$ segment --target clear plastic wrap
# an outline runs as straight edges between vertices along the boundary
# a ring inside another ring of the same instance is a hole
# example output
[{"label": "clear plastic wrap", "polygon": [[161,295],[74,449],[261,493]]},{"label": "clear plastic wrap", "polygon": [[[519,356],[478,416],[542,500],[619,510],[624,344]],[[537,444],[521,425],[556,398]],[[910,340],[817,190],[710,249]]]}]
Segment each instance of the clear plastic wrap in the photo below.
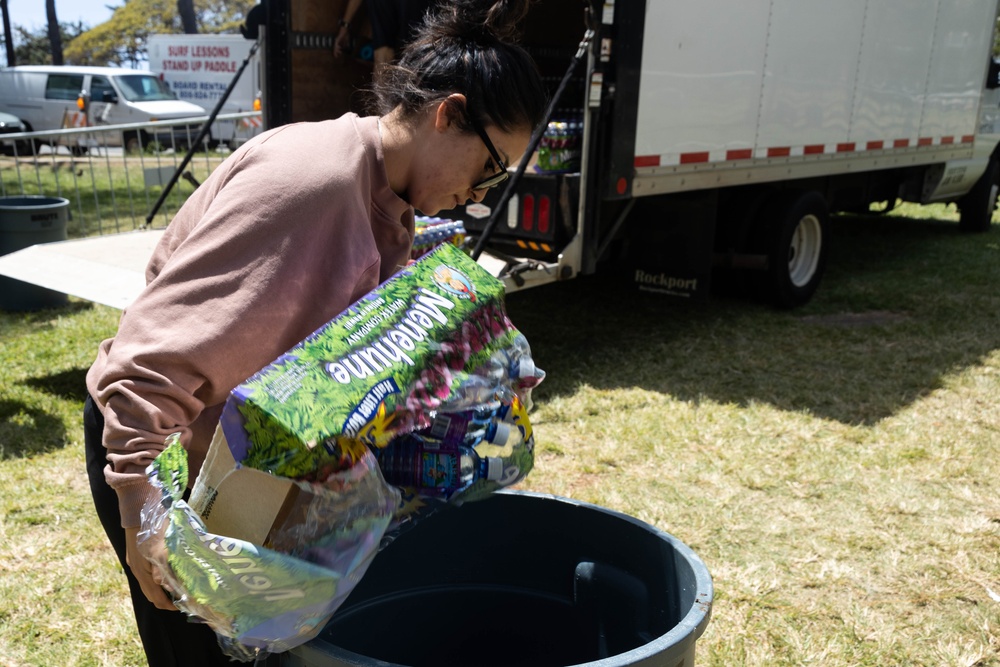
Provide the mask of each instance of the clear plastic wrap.
[{"label": "clear plastic wrap", "polygon": [[221,425],[237,463],[286,477],[301,478],[344,464],[360,453],[360,445],[381,448],[398,436],[430,426],[433,412],[471,408],[490,399],[500,387],[509,387],[530,407],[530,390],[545,376],[531,361],[526,340],[509,319],[503,302],[504,286],[456,247],[446,243],[432,250],[354,304],[350,308],[234,390],[222,414]]},{"label": "clear plastic wrap", "polygon": [[417,259],[441,244],[448,243],[460,248],[466,240],[466,231],[462,220],[454,220],[417,215],[415,219],[415,237],[411,252],[411,259]]},{"label": "clear plastic wrap", "polygon": [[362,456],[352,467],[334,474],[322,483],[297,482],[299,489],[293,509],[283,525],[274,527],[266,547],[208,531],[198,514],[182,499],[188,478],[186,453],[176,435],[168,438],[168,446],[148,469],[149,481],[162,492],[160,502],[149,502],[143,510],[139,547],[157,570],[179,609],[206,622],[215,630],[226,653],[239,660],[251,660],[263,654],[281,652],[305,642],[316,635],[362,577],[373,557],[400,499],[398,491],[385,483],[373,456]]}]

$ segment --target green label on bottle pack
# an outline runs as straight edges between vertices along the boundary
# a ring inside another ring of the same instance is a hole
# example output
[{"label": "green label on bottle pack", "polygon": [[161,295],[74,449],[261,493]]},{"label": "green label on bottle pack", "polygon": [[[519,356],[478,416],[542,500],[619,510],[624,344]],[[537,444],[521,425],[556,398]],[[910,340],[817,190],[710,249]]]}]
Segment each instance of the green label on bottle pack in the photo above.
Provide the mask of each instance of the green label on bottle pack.
[{"label": "green label on bottle pack", "polygon": [[396,436],[430,424],[428,412],[438,407],[463,380],[517,333],[507,317],[503,304],[504,285],[455,246],[444,244],[405,268],[232,392],[220,422],[237,462],[287,477],[302,478],[356,457],[359,446],[383,447]]}]

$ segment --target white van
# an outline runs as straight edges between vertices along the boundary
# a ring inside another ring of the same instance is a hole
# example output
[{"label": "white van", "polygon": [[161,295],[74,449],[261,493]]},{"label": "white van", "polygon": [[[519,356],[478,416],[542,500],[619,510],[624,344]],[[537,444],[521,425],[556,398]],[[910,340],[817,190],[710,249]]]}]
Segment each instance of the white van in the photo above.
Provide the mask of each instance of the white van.
[{"label": "white van", "polygon": [[[36,132],[74,127],[142,123],[206,116],[205,111],[197,105],[178,99],[163,82],[150,72],[123,68],[71,66],[17,66],[0,69],[0,111],[18,116],[30,130]],[[156,141],[167,147],[177,146],[197,137],[202,123],[195,123],[190,126],[175,126],[171,138],[171,126],[162,126],[154,133],[141,130],[133,130],[101,137],[101,143],[117,144],[120,140],[129,151]],[[78,106],[80,96],[89,101],[85,114]]]}]

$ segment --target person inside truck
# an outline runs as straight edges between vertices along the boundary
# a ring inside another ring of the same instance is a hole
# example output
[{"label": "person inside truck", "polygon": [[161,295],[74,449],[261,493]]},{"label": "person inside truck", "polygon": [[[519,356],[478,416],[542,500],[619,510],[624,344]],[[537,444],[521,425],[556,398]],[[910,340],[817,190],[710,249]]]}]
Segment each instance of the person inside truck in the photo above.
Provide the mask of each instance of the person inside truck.
[{"label": "person inside truck", "polygon": [[192,194],[171,221],[147,265],[147,287],[122,314],[116,336],[101,343],[88,376],[84,420],[88,475],[97,513],[127,577],[140,638],[151,667],[230,664],[209,625],[192,622],[176,608],[144,553],[157,547],[141,531],[141,509],[157,497],[144,472],[171,433],[181,432],[194,482],[230,391],[355,302],[407,263],[413,242],[415,210],[429,216],[483,197],[486,191],[508,179],[507,167],[525,152],[532,130],[544,121],[547,93],[533,60],[515,41],[517,26],[528,10],[529,0],[448,0],[422,26],[416,39],[403,50],[398,61],[384,67],[374,84],[379,113],[365,117],[349,113],[335,120],[284,125],[255,137],[235,151]]},{"label": "person inside truck", "polygon": [[[377,71],[382,65],[393,61],[406,42],[413,38],[426,13],[435,5],[435,0],[364,0],[372,32],[372,44],[374,65]],[[362,0],[348,0],[344,13],[339,23],[339,28],[334,45],[334,55],[338,57],[349,50],[354,28]]]}]

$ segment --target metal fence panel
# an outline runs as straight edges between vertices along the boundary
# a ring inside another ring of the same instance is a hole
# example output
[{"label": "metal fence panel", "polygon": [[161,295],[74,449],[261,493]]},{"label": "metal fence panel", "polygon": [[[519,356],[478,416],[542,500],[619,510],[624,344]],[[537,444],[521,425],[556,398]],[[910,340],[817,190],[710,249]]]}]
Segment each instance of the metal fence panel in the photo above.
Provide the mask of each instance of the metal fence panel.
[{"label": "metal fence panel", "polygon": [[226,158],[230,151],[260,131],[260,112],[219,114],[216,120],[231,120],[235,129],[231,136],[205,139],[157,210],[153,211],[165,188],[173,177],[207,117],[174,121],[66,129],[54,131],[0,135],[0,196],[45,196],[64,197],[70,201],[71,217],[67,231],[71,239],[140,229],[165,227],[189,195]]}]

